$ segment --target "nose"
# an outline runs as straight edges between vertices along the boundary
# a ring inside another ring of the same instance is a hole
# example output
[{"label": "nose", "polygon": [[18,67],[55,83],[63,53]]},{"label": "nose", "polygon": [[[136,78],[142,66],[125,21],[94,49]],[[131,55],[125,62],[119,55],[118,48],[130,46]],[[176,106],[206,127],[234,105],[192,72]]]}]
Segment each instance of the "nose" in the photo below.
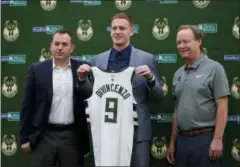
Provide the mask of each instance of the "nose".
[{"label": "nose", "polygon": [[116,33],[120,33],[120,29],[118,27],[116,30]]},{"label": "nose", "polygon": [[63,47],[64,46],[60,44],[59,46],[58,44],[58,49],[60,49],[60,51]]},{"label": "nose", "polygon": [[179,43],[178,46],[178,48],[184,48],[186,46],[182,43]]}]

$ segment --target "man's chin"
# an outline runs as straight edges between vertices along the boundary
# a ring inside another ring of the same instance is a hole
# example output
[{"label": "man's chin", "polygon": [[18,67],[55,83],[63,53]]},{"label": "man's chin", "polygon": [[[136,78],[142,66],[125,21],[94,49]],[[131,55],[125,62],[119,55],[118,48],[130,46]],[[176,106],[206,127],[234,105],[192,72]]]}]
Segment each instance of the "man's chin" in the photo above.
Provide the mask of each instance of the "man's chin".
[{"label": "man's chin", "polygon": [[183,58],[189,58],[191,56],[187,53],[182,53],[181,56]]},{"label": "man's chin", "polygon": [[66,60],[67,58],[68,57],[60,56],[55,56],[54,59],[57,60]]},{"label": "man's chin", "polygon": [[114,45],[119,46],[123,46],[126,45],[122,42],[114,42]]}]

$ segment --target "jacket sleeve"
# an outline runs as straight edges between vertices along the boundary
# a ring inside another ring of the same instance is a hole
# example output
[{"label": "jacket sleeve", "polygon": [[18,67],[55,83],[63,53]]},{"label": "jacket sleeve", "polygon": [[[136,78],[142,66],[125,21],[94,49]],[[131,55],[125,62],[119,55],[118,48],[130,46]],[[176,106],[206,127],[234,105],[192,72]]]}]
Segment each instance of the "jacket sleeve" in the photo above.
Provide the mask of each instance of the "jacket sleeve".
[{"label": "jacket sleeve", "polygon": [[[81,81],[78,78],[79,87],[78,85],[77,90],[79,94],[80,95],[81,95],[80,97],[84,100],[88,98],[92,95],[93,89],[92,82],[91,84],[90,78],[90,74],[86,79]],[[83,61],[82,60],[81,64],[87,64],[91,66],[91,63],[90,63]]]},{"label": "jacket sleeve", "polygon": [[29,137],[31,130],[32,126],[31,122],[34,111],[35,93],[35,81],[33,69],[33,65],[30,65],[28,71],[25,76],[24,94],[23,97],[22,105],[20,111],[20,143],[23,144],[29,141]]},{"label": "jacket sleeve", "polygon": [[154,81],[152,82],[148,82],[149,92],[150,98],[153,100],[162,100],[164,96],[164,94],[162,88],[160,84],[160,79],[159,81],[160,76],[161,75],[157,73],[156,65],[156,61],[154,55],[152,55],[152,59],[150,60],[149,67],[154,77]]}]

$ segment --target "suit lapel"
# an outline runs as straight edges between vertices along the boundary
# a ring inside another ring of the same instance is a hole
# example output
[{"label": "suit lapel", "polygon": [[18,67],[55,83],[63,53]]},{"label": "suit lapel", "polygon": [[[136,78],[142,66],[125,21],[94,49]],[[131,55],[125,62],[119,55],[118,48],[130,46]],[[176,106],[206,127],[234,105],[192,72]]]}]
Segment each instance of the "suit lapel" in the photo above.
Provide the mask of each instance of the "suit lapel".
[{"label": "suit lapel", "polygon": [[74,94],[74,89],[75,87],[79,87],[77,80],[78,80],[77,73],[77,69],[80,64],[79,62],[79,64],[73,60],[71,59],[70,58],[71,64],[72,73],[73,79],[73,92]]},{"label": "suit lapel", "polygon": [[130,59],[129,66],[134,67],[138,66],[137,65],[137,61],[141,58],[140,57],[138,53],[137,49],[132,46],[131,54]]},{"label": "suit lapel", "polygon": [[53,65],[52,60],[48,60],[50,61],[46,64],[45,72],[43,72],[43,75],[46,75],[46,81],[48,85],[47,84],[48,90],[48,97],[50,98],[48,98],[50,102],[52,101],[53,89]]},{"label": "suit lapel", "polygon": [[106,54],[102,56],[105,58],[102,60],[102,64],[100,66],[102,67],[99,67],[105,70],[107,70],[109,57],[110,55],[111,50],[108,51],[104,53]]}]

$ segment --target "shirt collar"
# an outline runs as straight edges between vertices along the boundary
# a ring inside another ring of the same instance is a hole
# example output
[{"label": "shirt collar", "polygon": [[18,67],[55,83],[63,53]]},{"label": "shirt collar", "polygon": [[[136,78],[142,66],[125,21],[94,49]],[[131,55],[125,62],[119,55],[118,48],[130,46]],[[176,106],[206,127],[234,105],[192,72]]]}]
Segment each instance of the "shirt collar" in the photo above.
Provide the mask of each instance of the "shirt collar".
[{"label": "shirt collar", "polygon": [[193,66],[187,67],[186,63],[184,66],[185,71],[187,69],[197,69],[200,64],[205,60],[207,59],[207,55],[202,55],[191,65]]},{"label": "shirt collar", "polygon": [[[53,64],[52,62],[53,66],[52,67],[53,69],[56,68],[61,68],[59,67],[55,64],[54,59],[52,59]],[[68,67],[71,67],[71,62],[69,58],[69,62],[65,68],[64,66],[64,69]]]},{"label": "shirt collar", "polygon": [[131,48],[132,48],[130,44],[128,46],[119,52],[120,51],[118,51],[114,48],[112,48],[112,52],[113,54],[122,53],[120,54],[124,56],[125,55],[130,55],[131,53]]}]

